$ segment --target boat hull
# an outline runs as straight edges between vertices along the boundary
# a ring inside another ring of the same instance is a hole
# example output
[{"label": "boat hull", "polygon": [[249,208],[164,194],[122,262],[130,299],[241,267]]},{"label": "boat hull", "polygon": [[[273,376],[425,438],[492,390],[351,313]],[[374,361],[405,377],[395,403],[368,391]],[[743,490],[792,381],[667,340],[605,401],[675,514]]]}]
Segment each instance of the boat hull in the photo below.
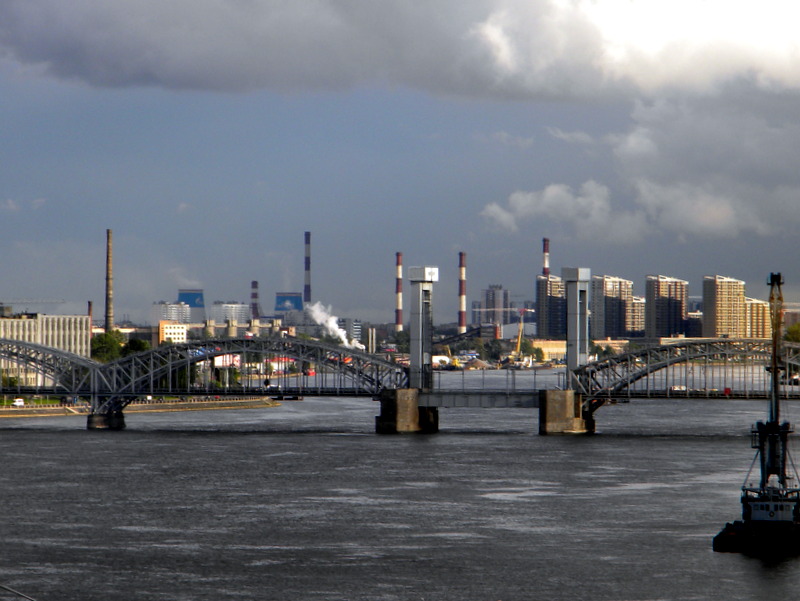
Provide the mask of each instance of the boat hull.
[{"label": "boat hull", "polygon": [[738,521],[727,523],[721,532],[714,537],[712,545],[715,552],[739,553],[754,556],[793,556],[800,555],[800,524],[794,522],[780,521]]}]

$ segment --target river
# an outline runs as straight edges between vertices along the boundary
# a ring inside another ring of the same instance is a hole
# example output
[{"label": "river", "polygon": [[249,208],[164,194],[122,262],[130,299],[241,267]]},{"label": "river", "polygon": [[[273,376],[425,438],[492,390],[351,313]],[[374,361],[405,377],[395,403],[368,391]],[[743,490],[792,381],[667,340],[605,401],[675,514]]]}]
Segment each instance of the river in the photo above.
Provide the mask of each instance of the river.
[{"label": "river", "polygon": [[[225,600],[399,600],[505,601],[590,599],[612,601],[792,598],[800,586],[800,559],[771,564],[737,555],[713,553],[710,541],[723,525],[739,516],[738,492],[753,456],[749,436],[750,424],[766,415],[764,401],[682,400],[639,400],[601,408],[597,436],[538,436],[535,409],[442,409],[439,435],[379,436],[373,433],[378,404],[364,399],[308,398],[269,409],[128,415],[125,432],[86,431],[84,417],[0,419],[0,489],[2,496],[0,582],[38,601]],[[800,413],[800,404],[786,403],[784,416]]]}]

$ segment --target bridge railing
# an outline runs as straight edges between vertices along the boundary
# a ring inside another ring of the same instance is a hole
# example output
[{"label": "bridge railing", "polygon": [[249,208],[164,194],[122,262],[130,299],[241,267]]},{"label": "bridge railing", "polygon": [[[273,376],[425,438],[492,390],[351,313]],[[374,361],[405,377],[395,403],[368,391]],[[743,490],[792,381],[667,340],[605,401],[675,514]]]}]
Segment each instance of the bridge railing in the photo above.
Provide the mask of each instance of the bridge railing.
[{"label": "bridge railing", "polygon": [[563,389],[566,381],[566,375],[565,368],[559,369],[528,369],[520,370],[508,369],[476,370],[434,370],[434,390],[440,392],[472,392],[476,391],[493,392],[529,392],[546,389]]}]

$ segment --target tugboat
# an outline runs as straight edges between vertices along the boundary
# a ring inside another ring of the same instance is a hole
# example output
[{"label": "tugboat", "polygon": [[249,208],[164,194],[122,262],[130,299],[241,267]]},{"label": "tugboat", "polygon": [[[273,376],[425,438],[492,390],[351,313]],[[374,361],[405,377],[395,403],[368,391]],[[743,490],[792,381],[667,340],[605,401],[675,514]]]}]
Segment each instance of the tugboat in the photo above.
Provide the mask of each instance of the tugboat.
[{"label": "tugboat", "polygon": [[[727,524],[713,539],[713,551],[728,552],[757,556],[787,556],[800,555],[800,489],[797,485],[797,473],[789,454],[788,439],[793,430],[789,422],[780,423],[780,366],[779,352],[783,310],[782,283],[781,273],[772,273],[769,278],[772,337],[771,365],[766,369],[770,372],[771,380],[768,421],[754,424],[752,431],[752,447],[758,450],[742,487],[742,519]],[[758,484],[750,483],[756,460],[760,460],[760,480]]]}]

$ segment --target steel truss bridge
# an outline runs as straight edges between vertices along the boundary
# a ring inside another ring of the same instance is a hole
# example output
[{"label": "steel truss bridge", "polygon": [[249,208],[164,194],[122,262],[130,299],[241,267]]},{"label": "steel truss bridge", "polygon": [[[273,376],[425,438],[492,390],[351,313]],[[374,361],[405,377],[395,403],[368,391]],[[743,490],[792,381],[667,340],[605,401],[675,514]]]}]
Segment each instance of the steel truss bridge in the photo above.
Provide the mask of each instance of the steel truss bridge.
[{"label": "steel truss bridge", "polygon": [[[135,399],[143,397],[190,396],[272,395],[277,394],[319,396],[378,396],[383,389],[408,388],[408,368],[364,352],[312,340],[275,337],[196,341],[183,344],[172,344],[136,354],[105,364],[49,347],[11,340],[0,340],[1,394],[48,395],[90,399],[93,413],[117,412]],[[571,384],[582,397],[584,413],[590,415],[608,401],[630,398],[655,397],[695,397],[764,398],[769,394],[770,377],[765,368],[769,363],[772,342],[764,339],[687,339],[663,346],[649,346],[582,366],[570,374]],[[243,366],[244,377],[248,376],[246,366],[252,361],[277,361],[288,359],[300,366],[300,374],[270,376],[270,388],[264,388],[266,375],[256,376],[256,385],[220,385],[214,381],[211,366],[215,357],[224,357],[227,364]],[[800,344],[783,343],[781,361],[787,373],[800,372]],[[781,391],[785,397],[800,397],[800,384],[787,384]],[[517,394],[535,395],[536,391],[516,390]]]},{"label": "steel truss bridge", "polygon": [[[312,340],[273,337],[198,341],[167,345],[104,364],[70,353],[31,343],[0,339],[0,364],[3,377],[0,387],[0,394],[50,395],[90,399],[93,414],[120,411],[132,401],[143,396],[164,396],[302,394],[317,396],[376,396],[385,388],[404,388],[408,386],[408,369],[365,352]],[[263,375],[253,374],[249,383],[226,386],[218,384],[213,375],[215,357],[224,366],[236,366],[246,379],[250,362],[291,362],[302,367],[298,374]]]},{"label": "steel truss bridge", "polygon": [[[606,402],[623,398],[664,397],[689,397],[766,398],[770,390],[770,375],[766,368],[770,363],[772,348],[771,340],[761,339],[690,339],[666,345],[646,347],[590,363],[575,370],[572,376],[574,388],[584,397],[584,412],[591,414]],[[800,397],[800,385],[786,375],[800,372],[800,343],[782,343],[780,362],[784,370],[782,395],[786,397]]]}]

